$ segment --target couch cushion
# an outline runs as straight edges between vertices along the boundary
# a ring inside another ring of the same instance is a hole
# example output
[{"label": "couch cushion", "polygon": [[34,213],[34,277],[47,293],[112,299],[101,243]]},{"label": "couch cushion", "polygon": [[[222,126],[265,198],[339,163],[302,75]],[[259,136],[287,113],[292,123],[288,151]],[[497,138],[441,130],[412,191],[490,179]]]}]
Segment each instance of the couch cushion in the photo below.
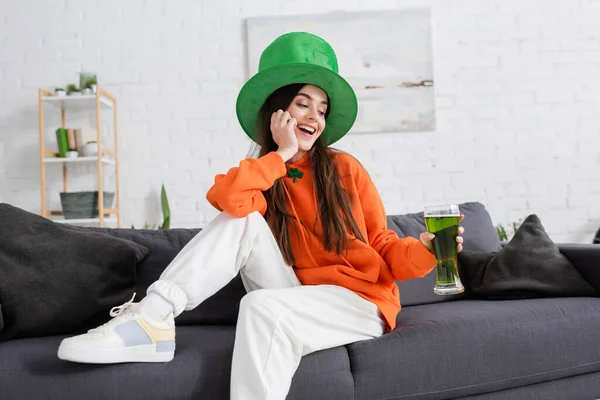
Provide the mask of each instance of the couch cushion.
[{"label": "couch cushion", "polygon": [[536,214],[527,217],[508,244],[496,253],[462,251],[459,255],[460,275],[470,298],[487,299],[518,299],[548,297],[592,297],[596,295],[596,289],[585,280],[574,265],[559,251],[559,247],[550,239]]},{"label": "couch cushion", "polygon": [[[144,261],[137,266],[137,279],[136,283],[137,301],[146,295],[147,288],[158,279],[164,270],[180,251],[200,230],[196,229],[179,229],[157,230],[97,228],[88,228],[94,230],[102,231],[116,237],[128,239],[141,244],[149,249],[149,254]],[[193,310],[184,312],[177,317],[176,322],[178,326],[199,324],[212,325],[232,325],[236,323],[239,310],[239,302],[246,292],[239,275],[227,285]]]},{"label": "couch cushion", "polygon": [[85,332],[110,319],[109,312],[113,306],[122,304],[130,299],[134,289],[136,264],[147,255],[148,249],[138,244],[74,226],[56,223],[48,219],[7,204],[0,204],[0,299],[5,327],[0,332],[0,340],[38,336]]},{"label": "couch cushion", "polygon": [[[39,399],[44,398],[88,400],[101,399],[151,400],[176,399],[229,399],[230,372],[235,332],[235,328],[230,326],[186,326],[177,328],[177,346],[175,359],[168,363],[133,363],[106,365],[77,364],[58,360],[56,353],[62,337],[31,338],[0,343],[0,385],[4,399]],[[343,346],[312,354],[303,358],[293,380],[289,399],[341,400],[354,398],[354,389],[347,351]]]},{"label": "couch cushion", "polygon": [[[465,229],[463,246],[465,250],[485,252],[499,251],[502,247],[495,229],[493,225],[489,214],[482,203],[476,202],[459,203],[460,212],[466,216],[461,224]],[[401,304],[405,306],[434,303],[464,298],[466,294],[440,296],[433,293],[436,276],[436,268],[429,275],[419,279],[413,279],[397,283],[400,290]],[[418,238],[420,234],[426,230],[423,212],[401,215],[388,216],[388,227],[393,230],[401,237],[413,237]]]},{"label": "couch cushion", "polygon": [[552,298],[550,299],[489,301],[467,300],[409,307],[399,313],[396,329],[382,337],[348,346],[357,392],[357,399],[373,400],[382,399],[447,399],[538,383],[591,372],[600,371],[600,347],[597,342],[600,329],[600,298]]}]

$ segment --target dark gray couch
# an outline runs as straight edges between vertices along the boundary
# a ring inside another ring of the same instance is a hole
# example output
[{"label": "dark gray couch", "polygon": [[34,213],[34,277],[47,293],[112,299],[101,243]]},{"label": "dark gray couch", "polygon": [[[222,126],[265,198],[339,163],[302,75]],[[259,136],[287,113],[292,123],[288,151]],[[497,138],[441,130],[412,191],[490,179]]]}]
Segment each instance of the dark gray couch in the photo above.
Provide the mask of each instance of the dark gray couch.
[{"label": "dark gray couch", "polygon": [[[425,278],[399,283],[403,307],[395,330],[379,338],[315,353],[304,357],[293,380],[289,399],[325,400],[340,399],[375,400],[408,399],[522,400],[529,399],[558,400],[599,399],[600,392],[600,298],[559,298],[501,301],[475,301],[463,295],[444,297],[433,295],[434,274]],[[59,361],[55,355],[62,336],[22,339],[0,343],[0,399],[162,399],[229,399],[229,373],[239,300],[245,293],[239,277],[196,309],[178,317],[176,358],[167,364],[82,365]],[[150,248],[150,255],[137,267],[137,292],[139,297],[183,246],[196,234],[197,230],[176,229],[163,231],[119,229],[98,229],[112,235],[133,240]],[[501,247],[486,209],[479,202],[460,205],[465,217],[465,249],[496,252]],[[561,252],[575,264],[583,276],[600,289],[600,245],[561,245]],[[402,236],[417,236],[424,228],[421,214],[388,217],[389,227]]]}]

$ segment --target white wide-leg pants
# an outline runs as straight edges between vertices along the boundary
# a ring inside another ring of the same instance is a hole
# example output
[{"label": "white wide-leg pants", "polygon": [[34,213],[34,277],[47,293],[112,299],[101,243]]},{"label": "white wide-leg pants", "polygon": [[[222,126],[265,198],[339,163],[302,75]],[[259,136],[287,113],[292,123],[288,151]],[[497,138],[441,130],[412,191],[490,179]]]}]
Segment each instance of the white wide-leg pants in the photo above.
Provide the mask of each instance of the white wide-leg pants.
[{"label": "white wide-leg pants", "polygon": [[194,308],[223,287],[239,273],[248,293],[241,301],[236,332],[231,375],[231,399],[241,400],[268,399],[284,400],[302,356],[313,352],[383,335],[385,325],[376,306],[348,289],[333,285],[301,285],[292,268],[285,263],[268,224],[259,213],[255,212],[244,218],[237,218],[223,212],[193,238],[180,252],[155,283],[149,287],[148,293],[154,291],[173,304],[176,315]]}]

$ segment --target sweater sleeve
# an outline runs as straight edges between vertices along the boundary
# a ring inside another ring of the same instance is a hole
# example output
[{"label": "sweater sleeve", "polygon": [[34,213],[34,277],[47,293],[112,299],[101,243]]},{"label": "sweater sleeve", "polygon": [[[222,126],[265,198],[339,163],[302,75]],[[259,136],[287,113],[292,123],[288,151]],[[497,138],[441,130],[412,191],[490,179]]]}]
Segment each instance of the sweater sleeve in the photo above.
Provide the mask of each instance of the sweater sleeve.
[{"label": "sweater sleeve", "polygon": [[241,161],[238,167],[231,168],[227,173],[216,175],[214,184],[207,193],[206,197],[210,204],[220,211],[225,211],[236,217],[244,217],[255,211],[259,211],[264,216],[267,206],[265,198],[262,192],[270,188],[274,184],[275,180],[285,175],[286,171],[285,165],[280,155],[275,152],[271,152],[257,159],[249,158]]},{"label": "sweater sleeve", "polygon": [[399,281],[415,278],[421,278],[428,274],[436,265],[435,256],[424,246],[420,240],[412,237],[401,238],[392,230],[387,228],[387,222],[386,213],[380,196],[368,173],[358,164],[354,174],[359,198],[365,220],[369,244],[379,253],[391,269],[394,278]]}]

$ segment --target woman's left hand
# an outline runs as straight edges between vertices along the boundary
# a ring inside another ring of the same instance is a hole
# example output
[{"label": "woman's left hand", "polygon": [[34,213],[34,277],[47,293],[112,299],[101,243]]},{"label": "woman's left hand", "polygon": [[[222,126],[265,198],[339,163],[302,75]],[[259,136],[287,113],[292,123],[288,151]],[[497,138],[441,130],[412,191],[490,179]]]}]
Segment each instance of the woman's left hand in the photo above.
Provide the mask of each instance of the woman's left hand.
[{"label": "woman's left hand", "polygon": [[[434,234],[428,232],[424,232],[420,234],[420,239],[424,246],[432,253],[434,253],[433,247],[432,240],[435,236]],[[463,237],[461,236],[464,232],[464,227],[459,226],[458,231],[458,236],[456,237],[457,247],[457,252],[461,252],[463,248],[462,244],[463,242]],[[464,219],[464,215],[462,213],[460,216],[459,222]]]}]

